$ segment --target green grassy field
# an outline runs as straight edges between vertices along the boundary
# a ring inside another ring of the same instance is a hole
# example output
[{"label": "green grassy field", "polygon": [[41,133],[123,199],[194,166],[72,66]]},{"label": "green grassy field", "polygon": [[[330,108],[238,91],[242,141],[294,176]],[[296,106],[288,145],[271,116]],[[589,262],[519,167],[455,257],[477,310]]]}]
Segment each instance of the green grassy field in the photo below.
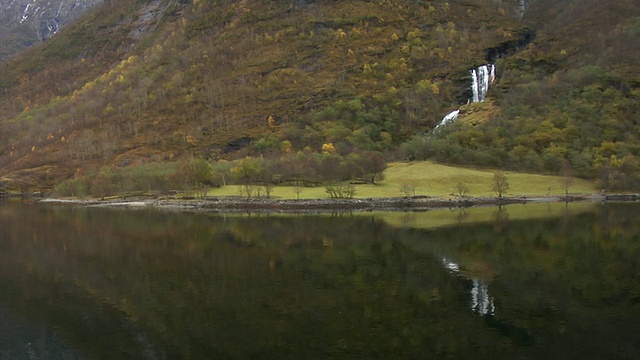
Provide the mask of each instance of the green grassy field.
[{"label": "green grassy field", "polygon": [[[390,197],[404,196],[405,194],[401,189],[404,184],[415,187],[415,194],[442,197],[452,197],[456,192],[456,184],[463,183],[469,190],[468,195],[476,197],[481,196],[496,196],[492,189],[494,172],[490,170],[480,170],[436,164],[428,161],[422,162],[404,162],[390,163],[385,172],[385,180],[377,184],[356,185],[355,198]],[[510,186],[505,196],[560,195],[564,194],[563,177],[509,172],[503,172],[507,177]],[[569,189],[569,194],[588,194],[597,192],[597,188],[594,182],[575,178]],[[321,186],[313,188],[303,188],[299,195],[301,199],[307,199],[328,198],[325,188]],[[279,186],[274,188],[271,194],[272,198],[293,199],[297,198],[293,186]],[[232,185],[210,190],[207,196],[237,196],[241,193],[239,187]]]}]

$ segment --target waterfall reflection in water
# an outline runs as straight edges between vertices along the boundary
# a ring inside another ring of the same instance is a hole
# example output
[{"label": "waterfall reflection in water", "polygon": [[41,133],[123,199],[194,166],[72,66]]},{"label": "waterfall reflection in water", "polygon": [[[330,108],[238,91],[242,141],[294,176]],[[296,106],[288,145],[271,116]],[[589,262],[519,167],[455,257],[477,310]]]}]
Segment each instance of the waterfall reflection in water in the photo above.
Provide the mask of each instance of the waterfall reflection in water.
[{"label": "waterfall reflection in water", "polygon": [[[496,309],[493,297],[489,293],[488,284],[484,281],[478,278],[472,278],[472,287],[470,291],[471,298],[470,303],[472,312],[482,315],[487,315],[494,316],[496,313]],[[460,265],[450,259],[442,257],[441,261],[445,268],[455,275],[460,276]]]}]

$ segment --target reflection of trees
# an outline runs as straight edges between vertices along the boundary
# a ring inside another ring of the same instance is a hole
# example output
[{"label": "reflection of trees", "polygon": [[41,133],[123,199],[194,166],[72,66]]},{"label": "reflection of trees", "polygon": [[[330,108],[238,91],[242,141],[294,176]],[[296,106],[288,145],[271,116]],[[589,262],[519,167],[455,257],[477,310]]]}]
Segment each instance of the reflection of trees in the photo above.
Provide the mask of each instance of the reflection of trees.
[{"label": "reflection of trees", "polygon": [[[78,347],[93,346],[95,357],[105,357],[105,345],[114,339],[104,335],[86,346],[84,337],[100,332],[116,333],[124,339],[117,340],[122,348],[141,347],[135,340],[142,334],[152,349],[171,358],[278,356],[284,354],[297,358],[315,358],[327,356],[345,356],[425,358],[433,354],[493,354],[497,351],[490,345],[502,340],[497,334],[484,331],[468,311],[468,300],[457,295],[467,284],[449,276],[436,260],[407,247],[407,243],[423,241],[421,233],[393,230],[373,217],[337,216],[211,216],[203,214],[177,214],[148,211],[114,211],[99,209],[48,208],[21,208],[0,217],[3,231],[10,224],[11,238],[0,243],[4,251],[0,253],[0,283],[12,282],[17,290],[8,295],[15,304],[23,303],[22,312],[36,321],[42,321],[41,313],[56,314],[48,323],[63,329]],[[39,296],[25,302],[24,295],[39,287],[50,299]],[[465,338],[464,343],[444,345],[451,336]],[[499,354],[514,355],[514,349],[507,345]],[[88,316],[91,321],[81,326],[82,319]],[[137,352],[130,358],[141,358]]]},{"label": "reflection of trees", "polygon": [[[145,339],[146,346],[172,358],[277,356],[285,353],[298,358],[336,357],[429,357],[435,354],[445,357],[518,357],[523,351],[535,358],[571,357],[561,349],[590,349],[592,357],[622,351],[625,358],[637,353],[640,318],[636,297],[640,292],[640,242],[640,210],[633,206],[604,205],[597,214],[574,215],[565,229],[562,218],[513,222],[497,230],[492,224],[468,225],[428,231],[390,229],[374,217],[344,216],[217,216],[140,211],[0,206],[0,299],[31,319],[64,329],[63,335],[79,347],[91,347],[96,358],[108,353],[107,346],[116,342],[120,348],[143,348],[135,339]],[[464,267],[464,277],[452,276],[432,254],[447,254]],[[500,310],[480,322],[469,309],[473,305],[478,314],[496,307]],[[605,345],[596,341],[600,336],[611,340]],[[94,334],[115,333],[117,338]]]},{"label": "reflection of trees", "polygon": [[493,217],[494,221],[493,223],[494,227],[496,230],[500,230],[504,229],[507,225],[509,217],[508,211],[506,207],[502,206],[498,206],[493,213]]},{"label": "reflection of trees", "polygon": [[412,211],[408,211],[403,213],[402,221],[401,222],[403,226],[408,227],[413,226],[411,225],[415,224],[416,218],[416,213]]},{"label": "reflection of trees", "polygon": [[468,219],[469,214],[466,208],[460,208],[458,211],[457,219],[459,223],[463,222],[467,217]]},{"label": "reflection of trees", "polygon": [[[511,221],[508,226],[483,225],[474,226],[472,231],[466,228],[442,229],[430,244],[440,253],[456,259],[460,267],[480,262],[490,264],[496,275],[491,282],[491,293],[500,308],[490,324],[510,333],[516,338],[522,333],[527,343],[533,340],[542,345],[532,350],[535,358],[573,358],[580,355],[589,358],[625,357],[634,359],[640,352],[640,306],[637,300],[640,293],[640,246],[640,234],[640,208],[633,204],[603,204],[595,214],[573,214],[565,212],[558,217],[540,221]],[[465,273],[466,277],[473,278],[473,272]],[[483,277],[480,271],[476,276]]]}]

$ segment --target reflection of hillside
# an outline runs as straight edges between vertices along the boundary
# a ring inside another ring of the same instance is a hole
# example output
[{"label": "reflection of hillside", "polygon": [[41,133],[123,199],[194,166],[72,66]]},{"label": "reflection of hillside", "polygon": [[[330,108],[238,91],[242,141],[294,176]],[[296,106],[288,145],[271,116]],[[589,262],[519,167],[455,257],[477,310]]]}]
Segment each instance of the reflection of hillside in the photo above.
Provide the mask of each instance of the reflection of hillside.
[{"label": "reflection of hillside", "polygon": [[[640,208],[635,204],[605,204],[597,206],[594,213],[581,213],[538,221],[510,221],[500,228],[489,222],[475,226],[469,232],[469,226],[440,228],[426,233],[424,242],[418,246],[455,261],[445,260],[444,267],[474,281],[480,295],[483,283],[492,289],[489,304],[495,303],[496,312],[494,317],[501,331],[516,331],[525,333],[535,339],[540,337],[542,332],[548,332],[548,348],[538,350],[538,358],[572,358],[577,356],[596,357],[616,353],[623,348],[626,358],[640,353],[638,334],[640,330],[640,264],[637,260],[640,256]],[[487,304],[487,296],[472,301],[472,305]],[[600,339],[611,339],[612,335],[616,338],[603,347]],[[576,354],[562,349],[579,349]]]},{"label": "reflection of hillside", "polygon": [[[49,358],[64,359],[75,359],[79,358],[71,348],[50,329],[40,323],[28,321],[7,311],[0,299],[0,359],[20,359],[25,358],[22,354],[27,353],[31,355],[30,359],[45,359]],[[57,351],[50,351],[53,347]]]},{"label": "reflection of hillside", "polygon": [[[4,231],[0,245],[0,285],[14,289],[1,295],[28,318],[67,329],[66,337],[78,340],[71,342],[83,347],[83,336],[107,329],[124,337],[121,346],[141,347],[136,342],[141,335],[148,348],[173,358],[225,357],[247,357],[286,354],[299,358],[359,355],[376,358],[394,356],[423,358],[435,352],[458,354],[472,352],[489,354],[495,351],[488,345],[500,340],[496,334],[482,331],[483,325],[463,310],[469,305],[456,295],[469,284],[451,277],[434,258],[409,250],[405,244],[413,235],[398,232],[372,217],[332,217],[210,216],[202,214],[176,214],[147,211],[114,211],[100,209],[1,207],[0,224],[12,236],[7,240]],[[477,334],[454,348],[440,348],[443,341],[454,333],[465,338],[472,332]],[[103,349],[108,337],[96,340],[96,349]],[[514,348],[508,346],[500,352],[512,356]],[[460,309],[444,317],[438,314],[453,309]]]},{"label": "reflection of hillside", "polygon": [[404,228],[427,229],[433,229],[443,227],[466,225],[472,225],[480,223],[496,222],[496,215],[503,216],[507,213],[509,221],[523,220],[549,219],[590,212],[598,207],[598,203],[582,202],[573,203],[539,203],[517,204],[502,206],[502,213],[497,213],[498,207],[487,207],[440,209],[423,212],[412,212],[408,213],[398,212],[377,213],[376,216],[392,226]]},{"label": "reflection of hillside", "polygon": [[16,277],[7,276],[3,265],[0,272],[0,314],[3,326],[14,326],[6,335],[10,344],[2,343],[4,337],[0,335],[0,359],[53,359],[110,358],[116,352],[123,352],[123,358],[134,359],[144,359],[146,354],[154,353],[159,356],[170,354],[151,342],[143,327],[114,308],[86,294],[83,290],[68,284],[61,278],[53,282],[41,274],[33,274]]},{"label": "reflection of hillside", "polygon": [[[535,358],[562,358],[571,355],[562,351],[569,348],[604,356],[623,351],[625,355],[639,354],[640,314],[637,300],[640,293],[640,242],[640,211],[635,204],[599,205],[595,212],[571,213],[565,217],[514,221],[518,211],[508,206],[509,220],[497,228],[492,222],[427,229],[399,229],[386,225],[377,215],[303,216],[177,214],[146,211],[9,206],[0,203],[0,300],[29,320],[63,328],[70,343],[95,348],[98,353],[114,340],[123,348],[143,346],[173,358],[195,358],[199,356],[250,357],[259,354],[287,354],[299,358],[339,356],[424,358],[434,354],[459,358],[468,356],[513,358],[525,352]],[[86,343],[85,337],[105,332],[120,334],[116,339],[98,337]],[[610,339],[596,350],[590,344],[598,337]],[[441,256],[456,260],[442,265]],[[454,345],[441,347],[455,338]]]}]

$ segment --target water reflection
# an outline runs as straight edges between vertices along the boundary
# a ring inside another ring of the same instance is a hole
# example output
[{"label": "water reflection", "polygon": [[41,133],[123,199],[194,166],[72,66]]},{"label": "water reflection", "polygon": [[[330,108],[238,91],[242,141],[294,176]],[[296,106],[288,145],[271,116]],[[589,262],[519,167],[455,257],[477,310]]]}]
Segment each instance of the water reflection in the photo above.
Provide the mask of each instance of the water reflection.
[{"label": "water reflection", "polygon": [[454,273],[458,274],[460,270],[460,266],[456,263],[446,258],[442,258],[441,260],[445,268]]},{"label": "water reflection", "polygon": [[493,298],[489,294],[488,289],[488,285],[481,280],[477,279],[473,279],[473,286],[471,290],[471,305],[472,311],[481,315],[495,315],[495,307]]},{"label": "water reflection", "polygon": [[[494,316],[496,312],[496,309],[493,297],[489,294],[488,285],[486,282],[478,278],[471,278],[472,284],[470,291],[470,305],[472,312],[473,312],[479,315],[487,315]],[[445,268],[457,276],[460,276],[460,265],[450,259],[443,257],[441,260]]]},{"label": "water reflection", "polygon": [[[0,315],[19,330],[10,331],[1,326],[0,349],[15,348],[21,359],[31,350],[44,354],[62,343],[80,358],[163,359],[240,358],[509,358],[530,359],[553,358],[640,358],[640,222],[640,206],[596,205],[588,211],[575,212],[543,206],[540,218],[530,219],[536,207],[508,207],[509,219],[490,208],[482,215],[472,208],[461,222],[456,211],[411,213],[411,227],[391,226],[387,218],[403,223],[407,214],[356,214],[345,216],[218,215],[158,212],[147,209],[132,211],[0,204]],[[52,336],[30,336],[30,323]],[[496,217],[503,225],[495,227]],[[2,352],[0,358],[13,358]]]},{"label": "water reflection", "polygon": [[56,330],[14,315],[0,303],[0,359],[6,360],[21,359],[82,359]]}]

